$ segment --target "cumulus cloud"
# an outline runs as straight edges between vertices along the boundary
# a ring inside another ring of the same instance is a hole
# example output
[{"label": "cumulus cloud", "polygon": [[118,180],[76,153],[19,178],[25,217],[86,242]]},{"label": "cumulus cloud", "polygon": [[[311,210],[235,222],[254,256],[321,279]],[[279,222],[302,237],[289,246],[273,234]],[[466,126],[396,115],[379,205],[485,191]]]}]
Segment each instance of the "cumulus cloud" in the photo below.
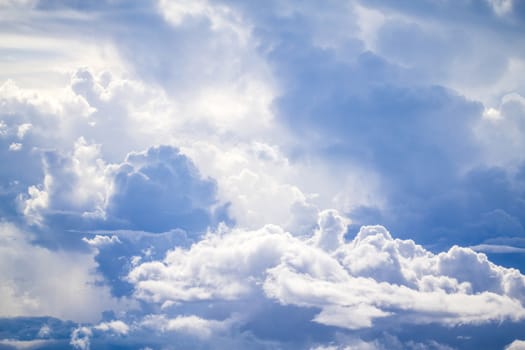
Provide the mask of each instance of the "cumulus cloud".
[{"label": "cumulus cloud", "polygon": [[75,212],[79,215],[104,217],[105,202],[109,188],[109,184],[105,174],[105,164],[100,158],[100,145],[90,145],[81,137],[75,144],[72,154],[64,156],[57,152],[48,152],[44,154],[43,162],[44,166],[44,180],[40,188],[32,185],[28,190],[28,196],[22,197],[24,204],[24,213],[29,220],[34,223],[42,223],[45,215]]},{"label": "cumulus cloud", "polygon": [[[517,321],[525,318],[525,309],[522,304],[525,299],[525,279],[517,270],[503,268],[490,263],[484,255],[466,248],[454,247],[445,252],[433,254],[411,241],[395,239],[381,226],[363,227],[352,241],[345,243],[341,238],[346,230],[346,221],[335,212],[322,212],[319,228],[312,239],[294,237],[274,225],[250,232],[239,231],[212,233],[188,249],[177,248],[167,254],[164,260],[141,264],[131,271],[128,278],[135,286],[136,298],[158,303],[204,300],[236,300],[255,295],[262,288],[266,296],[283,304],[321,309],[312,321],[328,325],[351,329],[370,328],[377,318],[392,318],[404,323],[440,323],[446,325],[473,324],[495,321],[512,320]],[[323,235],[332,237],[328,245],[316,238]]]},{"label": "cumulus cloud", "polygon": [[111,197],[108,204],[107,212],[114,220],[123,221],[127,228],[160,232],[172,229],[179,228],[193,232],[204,232],[208,226],[223,220],[228,220],[225,206],[219,204],[216,195],[216,183],[210,179],[203,178],[191,160],[180,153],[176,148],[165,146],[151,148],[141,153],[130,153],[123,164],[119,165],[114,171],[114,179]]},{"label": "cumulus cloud", "polygon": [[[511,187],[520,187],[519,181],[511,180],[520,160],[519,144],[523,138],[517,127],[500,128],[483,119],[483,111],[489,108],[497,109],[501,96],[515,90],[520,91],[523,80],[507,81],[506,75],[515,76],[523,67],[508,60],[514,44],[497,50],[487,49],[498,45],[502,23],[492,11],[488,2],[475,6],[467,2],[437,4],[431,1],[421,3],[417,8],[406,2],[391,4],[381,1],[361,3],[358,11],[337,8],[339,16],[332,16],[333,7],[319,11],[307,11],[271,3],[255,14],[251,6],[239,6],[253,21],[257,37],[268,49],[262,52],[275,70],[281,91],[274,103],[276,117],[299,139],[290,152],[311,162],[313,153],[322,158],[337,174],[364,172],[366,179],[377,179],[377,186],[371,185],[372,181],[359,182],[352,178],[348,193],[340,188],[340,193],[332,195],[333,202],[321,207],[337,207],[349,211],[356,225],[382,223],[407,238],[415,232],[430,231],[417,237],[422,243],[440,243],[443,248],[455,243],[478,244],[491,236],[503,235],[516,236],[515,230],[501,226],[501,220],[491,213],[499,211],[518,225],[523,225],[523,216],[514,210],[515,204],[492,202],[481,208],[473,201],[461,206],[462,198],[471,198],[468,188],[490,198],[492,182],[488,173],[485,183],[469,184],[468,172],[481,173],[493,165],[500,166]],[[374,45],[355,45],[356,41],[363,44],[359,35],[343,37],[333,46],[320,45],[316,37],[324,30],[314,25],[321,17],[354,25],[363,13],[372,13],[383,19],[377,21]],[[466,28],[480,28],[476,19],[459,16],[465,20],[457,22],[447,14],[474,10],[473,17],[494,20],[487,32],[474,34]],[[348,205],[346,198],[358,197],[360,188],[365,188],[365,200]],[[518,40],[520,24],[516,22],[509,34],[512,40]],[[509,197],[522,201],[521,191],[514,191]],[[501,142],[490,136],[492,132],[501,133]],[[431,24],[427,20],[428,16],[439,22]],[[308,192],[313,187],[301,187],[301,191]],[[520,61],[521,53],[515,52],[516,61]],[[322,193],[326,193],[329,185],[324,184]],[[493,232],[493,227],[502,227],[498,233]],[[325,184],[335,181],[325,177]],[[334,180],[340,184],[341,176]],[[447,242],[448,237],[458,238]],[[486,134],[477,129],[487,129]],[[480,85],[485,91],[476,90]]]},{"label": "cumulus cloud", "polygon": [[28,186],[27,193],[19,197],[23,207],[23,213],[30,223],[42,225],[74,225],[88,227],[122,228],[160,232],[178,228],[197,233],[205,231],[207,227],[229,219],[226,205],[219,203],[216,193],[216,184],[213,180],[202,177],[192,161],[173,147],[167,146],[153,147],[143,152],[131,152],[122,164],[107,164],[101,157],[100,145],[89,144],[81,137],[74,145],[74,150],[67,155],[54,150],[43,154],[44,177],[42,184]]},{"label": "cumulus cloud", "polygon": [[215,144],[207,142],[199,142],[183,148],[184,152],[189,154],[195,161],[201,171],[217,180],[219,197],[230,204],[229,210],[237,225],[246,228],[255,229],[269,222],[280,225],[297,233],[303,233],[312,228],[315,223],[318,209],[313,194],[303,190],[301,186],[292,184],[308,169],[297,169],[278,146],[258,141],[253,141],[246,144]]}]

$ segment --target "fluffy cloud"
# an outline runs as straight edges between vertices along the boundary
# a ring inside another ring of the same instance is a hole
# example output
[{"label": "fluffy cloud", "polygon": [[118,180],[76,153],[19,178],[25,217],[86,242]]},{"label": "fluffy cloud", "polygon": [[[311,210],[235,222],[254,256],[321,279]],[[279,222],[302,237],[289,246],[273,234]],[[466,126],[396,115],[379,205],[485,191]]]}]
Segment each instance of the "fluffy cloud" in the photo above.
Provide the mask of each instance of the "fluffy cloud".
[{"label": "fluffy cloud", "polygon": [[263,279],[265,270],[270,266],[277,263],[292,237],[282,231],[279,227],[270,226],[255,232],[248,232],[236,231],[230,234],[213,234],[193,245],[189,251],[178,247],[167,254],[164,262],[157,261],[141,264],[130,272],[129,277],[130,282],[135,284],[136,296],[149,301],[162,302],[222,299],[235,299],[250,293],[254,289],[258,279]]},{"label": "fluffy cloud", "polygon": [[118,334],[123,335],[127,334],[129,330],[129,327],[124,322],[117,320],[113,321],[107,322],[103,322],[95,326],[94,325],[94,329],[104,331],[111,331]]},{"label": "fluffy cloud", "polygon": [[269,222],[280,225],[295,232],[309,230],[314,225],[317,211],[312,195],[302,191],[300,187],[291,183],[291,179],[296,179],[303,172],[297,170],[278,147],[264,142],[250,142],[246,144],[230,144],[218,145],[205,142],[199,142],[183,148],[183,151],[188,153],[202,171],[217,180],[219,197],[231,204],[229,210],[239,227],[255,229]]},{"label": "fluffy cloud", "polygon": [[84,350],[89,350],[90,348],[90,338],[92,335],[92,331],[87,327],[80,327],[74,330],[73,330],[70,343],[75,349]]},{"label": "fluffy cloud", "polygon": [[88,145],[84,139],[80,138],[75,144],[73,154],[64,156],[57,152],[48,152],[44,154],[44,180],[41,187],[33,186],[29,187],[27,197],[22,197],[24,204],[24,214],[33,223],[43,224],[43,216],[70,212],[89,217],[104,217],[105,202],[110,185],[105,173],[105,164],[100,158],[100,146],[94,145]]},{"label": "fluffy cloud", "polygon": [[202,178],[199,172],[190,159],[179,153],[177,149],[165,146],[151,148],[144,153],[132,153],[127,156],[126,161],[114,170],[114,180],[112,194],[108,204],[107,211],[108,215],[117,221],[122,220],[126,228],[160,232],[172,229],[179,228],[193,232],[203,232],[208,226],[223,220],[227,220],[226,207],[220,205],[216,197],[216,185],[213,180]]},{"label": "fluffy cloud", "polygon": [[[101,158],[100,146],[86,143],[81,137],[75,144],[73,153],[63,155],[57,151],[43,153],[44,175],[42,184],[29,186],[27,194],[20,197],[24,214],[29,222],[39,224],[72,225],[93,227],[122,228],[160,232],[178,228],[194,232],[204,232],[208,226],[228,219],[225,205],[221,206],[216,197],[216,184],[210,179],[203,178],[191,160],[182,154],[175,148],[167,146],[153,147],[142,153],[130,153],[122,164],[106,164]],[[144,196],[144,193],[148,193],[149,203]]]},{"label": "fluffy cloud", "polygon": [[[332,211],[321,213],[318,230],[312,239],[294,237],[275,226],[268,226],[260,230],[248,232],[239,231],[212,233],[188,249],[177,248],[167,254],[164,260],[141,264],[130,272],[129,279],[135,286],[136,296],[141,299],[166,305],[175,302],[205,300],[235,300],[256,296],[261,287],[266,296],[283,304],[321,309],[313,320],[318,323],[350,329],[370,328],[377,318],[391,318],[403,323],[440,323],[445,325],[474,324],[493,321],[520,320],[525,317],[525,279],[517,270],[503,268],[490,263],[484,255],[465,248],[455,247],[446,252],[433,254],[411,241],[394,239],[382,226],[363,227],[351,242],[343,242],[342,237],[346,230],[346,220]],[[319,238],[332,236],[330,241]]]}]

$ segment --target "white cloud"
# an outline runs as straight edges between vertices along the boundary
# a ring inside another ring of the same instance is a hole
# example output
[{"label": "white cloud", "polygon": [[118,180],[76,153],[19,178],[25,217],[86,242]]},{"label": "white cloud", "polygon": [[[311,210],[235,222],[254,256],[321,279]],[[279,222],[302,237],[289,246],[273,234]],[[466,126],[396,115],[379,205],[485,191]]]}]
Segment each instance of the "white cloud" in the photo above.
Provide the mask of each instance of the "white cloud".
[{"label": "white cloud", "polygon": [[496,121],[502,118],[501,113],[500,111],[494,108],[486,108],[483,113],[483,117],[490,120]]},{"label": "white cloud", "polygon": [[318,225],[319,227],[315,232],[313,238],[314,244],[320,248],[327,251],[332,251],[336,249],[344,243],[344,235],[346,232],[347,227],[351,221],[334,210],[326,210],[319,213]]},{"label": "white cloud", "polygon": [[32,124],[28,123],[24,123],[20,125],[19,125],[17,130],[17,134],[18,138],[23,139],[26,134],[31,130],[32,126]]},{"label": "white cloud", "polygon": [[123,321],[117,320],[107,322],[103,322],[93,327],[94,329],[106,332],[110,331],[111,332],[121,335],[126,335],[129,331],[129,326],[125,323]]},{"label": "white cloud", "polygon": [[250,229],[258,228],[269,222],[280,225],[295,232],[301,232],[312,227],[315,223],[317,211],[308,194],[303,192],[299,187],[291,184],[295,176],[293,166],[278,146],[259,141],[244,143],[233,143],[215,144],[207,142],[196,142],[183,148],[183,152],[189,155],[194,160],[203,173],[216,179],[218,184],[218,195],[223,201],[231,204],[229,210],[238,226]]},{"label": "white cloud", "polygon": [[83,138],[79,138],[75,144],[73,153],[65,156],[57,152],[49,152],[44,154],[44,180],[41,186],[29,186],[27,196],[21,196],[24,214],[31,223],[42,223],[43,217],[56,212],[76,212],[80,215],[99,217],[105,217],[105,202],[111,189],[111,179],[106,176],[106,165],[100,157],[100,145],[89,145]]},{"label": "white cloud", "polygon": [[55,342],[52,340],[43,340],[39,339],[33,340],[24,340],[4,339],[0,339],[0,345],[2,345],[19,350],[28,349],[37,349],[51,346]]},{"label": "white cloud", "polygon": [[22,144],[20,143],[11,143],[9,146],[9,150],[12,151],[18,151],[22,149]]},{"label": "white cloud", "polygon": [[224,321],[206,319],[193,315],[178,316],[174,318],[168,318],[164,315],[148,315],[140,323],[142,327],[151,328],[165,332],[174,332],[181,333],[200,338],[209,338],[213,335],[227,331],[235,321],[234,318],[223,320]]},{"label": "white cloud", "polygon": [[0,136],[5,136],[7,133],[7,126],[4,121],[0,120]]},{"label": "white cloud", "polygon": [[204,239],[193,245],[189,251],[178,247],[167,254],[164,262],[157,261],[141,264],[130,272],[128,278],[136,287],[135,293],[138,298],[155,302],[221,299],[232,300],[250,293],[263,278],[265,269],[277,263],[283,252],[288,246],[287,241],[291,240],[291,236],[282,231],[279,227],[267,226],[260,230],[251,232],[237,230],[223,234],[211,234]]},{"label": "white cloud", "polygon": [[235,10],[225,5],[219,4],[213,4],[206,0],[177,0],[173,1],[159,0],[158,3],[159,10],[166,20],[175,26],[180,26],[185,19],[207,18],[211,23],[212,30],[222,30],[230,32],[236,35],[240,40],[245,41],[248,39],[250,29],[242,20],[241,16],[235,12]]},{"label": "white cloud", "polygon": [[90,348],[90,337],[92,336],[92,332],[90,328],[82,326],[73,330],[72,335],[71,333],[70,345],[72,345],[75,349],[84,350],[89,350]]},{"label": "white cloud", "polygon": [[499,16],[502,16],[512,11],[513,7],[513,0],[487,0],[487,1],[490,5],[495,13]]},{"label": "white cloud", "polygon": [[505,350],[524,350],[525,348],[525,341],[521,340],[514,340],[512,343],[505,347]]},{"label": "white cloud", "polygon": [[475,135],[485,155],[486,162],[492,165],[511,168],[525,160],[523,153],[519,151],[525,148],[525,98],[517,93],[511,93],[503,96],[500,100],[500,104],[497,109],[493,108],[486,109],[482,118],[474,126]]},{"label": "white cloud", "polygon": [[52,251],[42,247],[32,245],[30,241],[32,237],[21,231],[13,225],[5,222],[0,225],[0,272],[3,277],[0,287],[0,316],[5,317],[28,316],[50,316],[84,322],[97,320],[100,316],[101,312],[108,309],[120,310],[124,308],[133,307],[128,301],[115,299],[110,294],[109,288],[99,285],[100,279],[94,272],[96,266],[93,253],[84,253],[61,251]]},{"label": "white cloud", "polygon": [[[7,102],[1,106],[7,115],[24,115],[22,122],[14,119],[5,121],[1,130],[19,137],[31,138],[23,147],[35,154],[51,147],[62,165],[48,163],[53,159],[47,159],[44,165],[45,176],[40,183],[28,183],[28,193],[23,197],[25,215],[34,223],[42,223],[46,212],[79,212],[85,215],[102,217],[112,188],[106,162],[120,162],[130,151],[148,148],[153,141],[170,145],[175,139],[206,173],[217,179],[221,200],[232,203],[230,210],[239,224],[256,228],[267,222],[274,222],[290,228],[306,224],[301,219],[315,213],[315,209],[301,190],[287,181],[292,168],[278,146],[264,141],[251,142],[249,135],[266,135],[272,124],[270,107],[274,94],[270,85],[263,78],[246,75],[226,79],[231,88],[221,83],[212,88],[208,83],[205,88],[197,87],[180,96],[168,96],[156,87],[106,71],[94,71],[87,68],[82,68],[75,71],[60,91],[47,94],[45,90],[21,88],[10,80],[0,87],[0,94]],[[219,137],[209,137],[219,130]],[[237,139],[244,134],[247,140]],[[274,129],[271,137],[277,136]],[[313,219],[306,227],[313,225]]]},{"label": "white cloud", "polygon": [[[490,263],[484,255],[466,248],[454,247],[448,251],[434,255],[412,241],[395,239],[381,226],[363,227],[351,242],[345,243],[340,239],[347,221],[333,210],[320,214],[320,227],[312,239],[294,237],[274,225],[256,231],[228,230],[210,234],[188,249],[177,248],[167,254],[165,260],[144,263],[134,268],[127,278],[134,284],[137,298],[157,303],[203,300],[236,300],[255,297],[261,286],[266,296],[284,304],[320,308],[320,312],[312,321],[343,328],[354,329],[371,327],[375,318],[391,317],[403,323],[440,323],[446,325],[472,324],[509,319],[515,321],[525,318],[525,278],[517,270],[500,267]],[[322,249],[316,248],[320,241]],[[319,240],[325,236],[331,239]]]},{"label": "white cloud", "polygon": [[38,337],[41,338],[45,338],[49,337],[52,331],[51,327],[49,325],[45,324],[40,328],[40,329],[38,332]]},{"label": "white cloud", "polygon": [[82,240],[91,246],[95,247],[99,247],[112,244],[121,243],[121,242],[118,237],[114,235],[110,237],[111,236],[101,235],[95,235],[95,237],[91,239],[85,238],[85,236]]},{"label": "white cloud", "polygon": [[508,319],[516,321],[525,317],[525,310],[520,302],[508,295],[502,295],[486,291],[476,294],[469,294],[462,291],[446,292],[444,288],[430,292],[406,286],[377,281],[371,278],[355,277],[349,276],[339,281],[328,281],[322,278],[296,273],[292,264],[283,264],[269,271],[270,276],[265,283],[265,289],[268,295],[285,304],[291,304],[306,307],[319,307],[322,311],[314,320],[320,323],[351,329],[370,327],[375,318],[390,316],[398,318],[399,322],[420,324],[436,322],[448,325],[454,325],[470,323],[478,323]]},{"label": "white cloud", "polygon": [[32,7],[36,1],[37,0],[1,0],[0,3],[0,7],[3,8],[22,8],[27,9]]},{"label": "white cloud", "polygon": [[[478,33],[457,47],[444,46],[443,71],[421,77],[430,63],[381,53],[378,44],[383,26],[393,19],[386,11],[350,5],[321,9],[284,3],[245,16],[250,5],[235,7],[208,1],[160,0],[154,4],[166,22],[153,29],[163,33],[144,30],[142,22],[125,31],[109,22],[122,15],[121,8],[83,12],[78,10],[5,12],[5,31],[0,34],[0,49],[6,52],[0,66],[0,141],[8,157],[19,157],[17,162],[4,168],[41,176],[25,165],[27,154],[45,154],[42,178],[23,184],[22,209],[29,222],[43,224],[54,215],[78,215],[85,219],[106,219],[112,199],[129,211],[114,210],[120,220],[148,229],[174,214],[189,201],[207,202],[196,211],[207,211],[215,197],[186,191],[168,162],[142,158],[154,144],[178,145],[205,175],[217,179],[219,203],[230,202],[237,229],[219,228],[189,248],[176,247],[161,261],[152,261],[151,253],[131,258],[133,268],[127,279],[135,285],[135,296],[143,301],[159,303],[164,313],[188,303],[185,316],[156,315],[164,330],[206,338],[224,330],[226,322],[191,313],[196,303],[219,300],[229,303],[264,299],[319,310],[313,321],[346,329],[370,328],[379,317],[407,323],[473,324],[495,320],[522,320],[524,297],[523,277],[518,271],[499,267],[469,249],[457,247],[435,255],[410,240],[395,240],[383,226],[366,227],[349,243],[344,238],[349,220],[333,209],[319,212],[318,208],[334,207],[345,213],[364,205],[381,209],[383,196],[378,175],[362,164],[332,164],[322,157],[298,154],[297,143],[275,115],[278,98],[286,94],[286,76],[279,76],[279,52],[273,45],[309,44],[325,56],[333,53],[341,65],[357,57],[364,48],[376,51],[377,58],[414,70],[403,84],[410,85],[415,76],[418,84],[446,84],[485,102],[485,111],[476,131],[491,164],[510,166],[523,160],[523,100],[517,93],[492,102],[504,92],[519,91],[523,84],[523,60],[488,32]],[[94,319],[104,307],[112,308],[119,304],[91,271],[97,268],[93,253],[55,252],[32,244],[22,233],[10,233],[0,256],[6,281],[0,288],[6,315],[38,315],[50,313],[59,317]],[[464,39],[455,24],[417,18],[417,14],[398,14],[393,18],[420,25],[421,32],[448,44],[450,38]],[[71,345],[87,349],[94,331],[130,334],[134,324],[113,320],[73,332]],[[119,237],[97,235],[82,241],[101,250],[121,247]],[[512,0],[487,0],[495,13],[503,17],[512,11]],[[326,139],[324,134],[304,139],[306,153],[315,153]],[[271,32],[268,20],[290,25],[290,38]],[[31,0],[1,2],[2,9],[32,5]],[[505,246],[471,246],[481,251],[517,251]],[[375,344],[358,342],[333,348],[368,348]],[[79,289],[55,288],[66,280]],[[79,40],[88,31],[97,39]],[[115,176],[128,179],[116,187]],[[7,224],[2,232],[19,232]],[[157,65],[160,75],[149,74]]]},{"label": "white cloud", "polygon": [[[229,210],[236,222],[237,226],[249,229],[256,229],[268,223],[276,224],[295,234],[306,234],[316,225],[318,208],[333,207],[343,212],[348,212],[360,206],[370,205],[380,207],[384,204],[379,189],[378,177],[372,172],[347,164],[334,165],[329,172],[324,166],[321,158],[289,159],[280,143],[273,143],[269,140],[263,141],[239,142],[235,141],[218,142],[201,141],[188,143],[181,148],[183,153],[191,157],[202,172],[217,181],[219,198],[223,201],[231,203]],[[341,179],[341,173],[348,174]]]},{"label": "white cloud", "polygon": [[499,253],[503,254],[508,253],[525,253],[525,248],[505,245],[491,244],[480,244],[474,246],[468,247],[471,249],[475,251],[481,252],[494,253]]}]

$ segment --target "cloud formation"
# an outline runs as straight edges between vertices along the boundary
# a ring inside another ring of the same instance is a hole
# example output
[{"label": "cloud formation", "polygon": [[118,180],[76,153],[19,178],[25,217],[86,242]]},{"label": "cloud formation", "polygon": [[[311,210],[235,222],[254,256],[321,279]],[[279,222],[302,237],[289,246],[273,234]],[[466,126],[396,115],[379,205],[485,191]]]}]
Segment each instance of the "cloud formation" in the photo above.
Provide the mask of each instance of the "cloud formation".
[{"label": "cloud formation", "polygon": [[[466,248],[454,247],[437,255],[429,252],[412,241],[395,239],[381,226],[363,227],[351,242],[346,243],[341,239],[346,231],[345,219],[335,212],[321,212],[318,230],[311,239],[295,237],[275,226],[269,226],[257,231],[247,232],[239,231],[211,234],[188,249],[177,248],[167,254],[164,260],[141,264],[130,272],[129,279],[135,286],[136,297],[168,307],[172,303],[191,301],[237,300],[259,295],[262,288],[265,296],[285,305],[293,305],[320,309],[313,321],[324,324],[349,329],[369,328],[377,318],[391,318],[403,323],[438,323],[452,325],[509,320],[519,321],[524,318],[525,279],[517,270],[503,268],[490,263],[484,255]],[[331,237],[330,245],[318,237]]]},{"label": "cloud formation", "polygon": [[[0,287],[0,292],[2,299],[1,317],[34,316],[50,316],[80,322],[92,322],[97,320],[102,312],[106,310],[121,310],[129,308],[133,308],[134,302],[130,300],[114,298],[111,294],[109,288],[101,285],[102,277],[95,273],[96,264],[92,253],[83,253],[67,251],[55,251],[42,247],[33,245],[34,236],[21,230],[11,223],[3,222],[0,226],[1,251],[0,258],[3,281]],[[62,281],[68,281],[66,285],[62,285]]]},{"label": "cloud formation", "polygon": [[0,268],[4,280],[0,285],[0,348],[85,349],[133,348],[140,349],[465,349],[522,347],[525,297],[523,254],[525,247],[525,99],[524,5],[514,0],[389,2],[380,0],[319,3],[269,0],[259,4],[235,0],[74,2],[58,0],[26,0],[0,3],[0,242]]},{"label": "cloud formation", "polygon": [[121,220],[125,222],[126,228],[158,232],[178,228],[193,232],[201,232],[214,223],[227,220],[226,206],[220,206],[216,197],[216,185],[213,180],[202,178],[192,161],[172,147],[161,146],[152,148],[143,153],[132,153],[127,156],[126,161],[115,170],[113,187],[107,210],[108,215],[116,220]]}]

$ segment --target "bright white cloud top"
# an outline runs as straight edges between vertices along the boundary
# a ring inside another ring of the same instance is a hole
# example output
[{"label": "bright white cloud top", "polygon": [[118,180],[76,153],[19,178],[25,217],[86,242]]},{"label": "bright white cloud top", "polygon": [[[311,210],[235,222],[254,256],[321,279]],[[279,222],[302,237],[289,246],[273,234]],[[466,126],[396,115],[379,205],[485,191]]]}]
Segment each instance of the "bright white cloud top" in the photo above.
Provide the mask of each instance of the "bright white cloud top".
[{"label": "bright white cloud top", "polygon": [[322,2],[207,0],[73,2],[56,0],[0,1],[0,273],[0,349],[521,349],[524,343],[525,307],[525,86],[525,5],[518,1],[340,1]]}]

